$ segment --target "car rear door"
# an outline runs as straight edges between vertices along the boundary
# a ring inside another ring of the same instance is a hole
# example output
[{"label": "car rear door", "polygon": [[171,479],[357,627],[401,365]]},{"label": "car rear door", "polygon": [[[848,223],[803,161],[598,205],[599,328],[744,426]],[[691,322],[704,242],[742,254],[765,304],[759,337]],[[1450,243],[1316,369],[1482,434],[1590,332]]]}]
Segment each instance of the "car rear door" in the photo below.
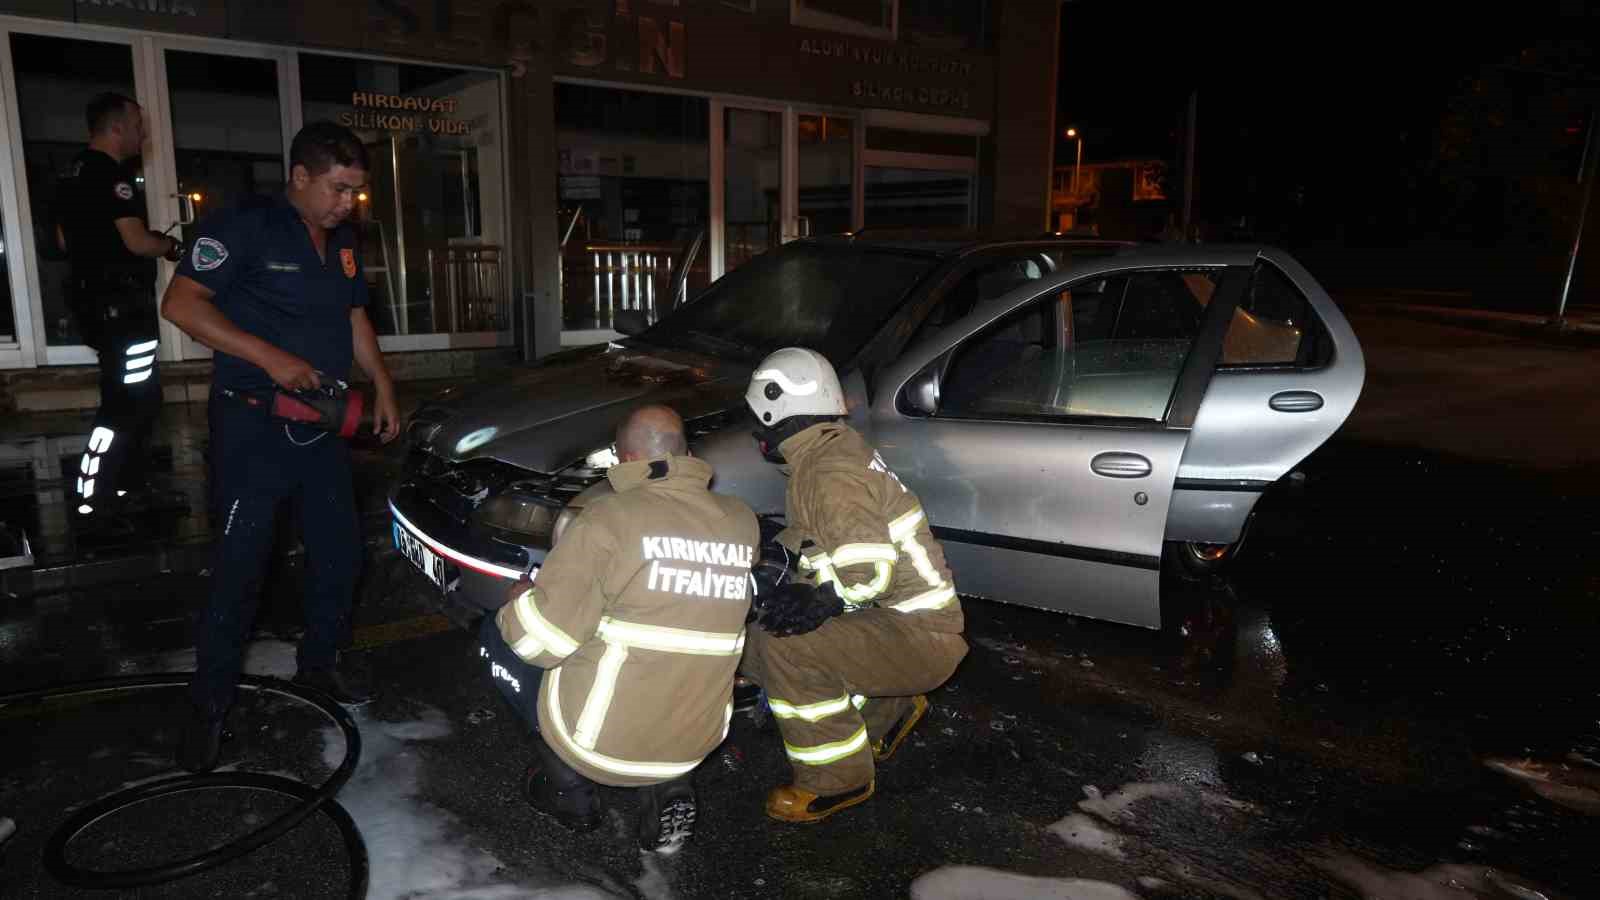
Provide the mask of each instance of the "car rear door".
[{"label": "car rear door", "polygon": [[1248,278],[1248,266],[1143,265],[1123,258],[1105,258],[1019,288],[919,341],[879,374],[869,416],[872,439],[893,469],[919,493],[963,593],[1149,627],[1159,627],[1159,571],[1166,517],[1191,424],[1211,376],[1233,308]]}]

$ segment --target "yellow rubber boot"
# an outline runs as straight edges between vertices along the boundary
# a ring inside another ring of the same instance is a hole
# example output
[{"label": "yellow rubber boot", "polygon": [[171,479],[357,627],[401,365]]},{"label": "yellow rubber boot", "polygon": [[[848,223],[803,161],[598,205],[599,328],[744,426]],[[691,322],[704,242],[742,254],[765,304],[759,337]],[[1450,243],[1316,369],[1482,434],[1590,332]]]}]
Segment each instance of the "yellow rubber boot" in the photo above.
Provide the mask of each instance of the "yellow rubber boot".
[{"label": "yellow rubber boot", "polygon": [[874,794],[875,786],[874,780],[861,788],[839,794],[824,797],[792,785],[787,785],[773,789],[768,795],[765,805],[765,812],[770,818],[788,823],[807,824],[818,822],[838,812],[866,801]]},{"label": "yellow rubber boot", "polygon": [[930,705],[925,695],[916,695],[912,700],[912,706],[872,747],[875,760],[881,761],[889,759],[928,711]]}]

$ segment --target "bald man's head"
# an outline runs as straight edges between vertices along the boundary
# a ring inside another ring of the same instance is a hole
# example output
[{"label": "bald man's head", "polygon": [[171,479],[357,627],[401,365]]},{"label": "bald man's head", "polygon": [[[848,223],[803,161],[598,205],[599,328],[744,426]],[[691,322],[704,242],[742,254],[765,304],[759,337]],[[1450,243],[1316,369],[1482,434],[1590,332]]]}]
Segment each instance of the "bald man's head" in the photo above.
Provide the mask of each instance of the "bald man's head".
[{"label": "bald man's head", "polygon": [[635,410],[619,425],[616,435],[616,449],[621,462],[638,460],[687,455],[687,443],[682,419],[672,408],[660,405],[649,405]]}]

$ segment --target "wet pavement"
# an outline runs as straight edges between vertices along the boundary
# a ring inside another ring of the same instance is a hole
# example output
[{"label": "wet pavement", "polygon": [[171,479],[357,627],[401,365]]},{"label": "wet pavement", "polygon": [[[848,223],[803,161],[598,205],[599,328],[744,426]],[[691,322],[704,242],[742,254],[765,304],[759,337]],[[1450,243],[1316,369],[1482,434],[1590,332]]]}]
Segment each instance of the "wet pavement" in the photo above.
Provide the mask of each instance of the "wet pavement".
[{"label": "wet pavement", "polygon": [[[1345,430],[1263,498],[1246,555],[1226,579],[1168,583],[1164,630],[1143,631],[997,603],[966,601],[971,652],[905,748],[880,770],[877,797],[816,827],[785,827],[763,819],[760,798],[788,771],[775,730],[745,714],[698,774],[703,816],[693,844],[670,858],[640,854],[631,844],[632,796],[608,789],[609,824],[591,835],[570,835],[533,812],[515,793],[528,753],[516,721],[480,670],[464,613],[439,602],[387,547],[380,495],[395,454],[363,451],[361,491],[371,537],[351,658],[370,669],[383,695],[359,713],[365,746],[361,768],[340,797],[362,827],[372,859],[372,897],[1206,897],[1571,898],[1600,895],[1600,820],[1540,796],[1483,763],[1489,758],[1600,759],[1600,664],[1595,502],[1600,499],[1592,353],[1371,313],[1354,317],[1373,367],[1366,398]],[[0,853],[0,897],[95,896],[56,885],[39,866],[42,843],[73,806],[170,769],[178,697],[151,692],[42,708],[0,708],[0,812],[20,827]],[[170,566],[123,579],[10,584],[0,612],[0,662],[8,689],[105,674],[169,670],[192,663],[188,622],[208,583],[204,567]],[[288,802],[233,790],[153,802],[106,819],[72,845],[76,858],[108,869],[154,863],[262,823]],[[257,854],[192,880],[139,891],[139,897],[342,897],[348,873],[334,830],[320,818]],[[314,714],[281,700],[249,698],[234,713],[225,764],[319,781],[337,761],[343,741]],[[250,664],[264,674],[290,675],[302,570],[286,530]],[[203,453],[203,410],[185,409],[187,436],[173,441],[172,479],[182,482]],[[75,568],[68,534],[50,548],[65,580]],[[200,510],[182,539],[203,550],[206,526]]]}]

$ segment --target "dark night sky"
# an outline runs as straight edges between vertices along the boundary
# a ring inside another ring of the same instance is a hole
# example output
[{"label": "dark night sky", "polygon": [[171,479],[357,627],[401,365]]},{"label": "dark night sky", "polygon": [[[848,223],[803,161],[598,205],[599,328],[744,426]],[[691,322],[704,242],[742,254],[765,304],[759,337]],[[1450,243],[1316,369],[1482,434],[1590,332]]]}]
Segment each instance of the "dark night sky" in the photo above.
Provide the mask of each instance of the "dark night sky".
[{"label": "dark night sky", "polygon": [[[1535,49],[1527,59],[1592,78],[1600,76],[1593,44],[1600,44],[1600,2],[1536,0],[1488,7],[1489,12],[1469,16],[1466,4],[1415,4],[1400,0],[1385,4],[1190,4],[1181,8],[1113,0],[1072,0],[1063,5],[1059,122],[1085,134],[1085,162],[1133,158],[1179,159],[1183,113],[1190,88],[1198,88],[1197,201],[1205,218],[1259,213],[1299,190],[1323,221],[1414,201],[1419,182],[1436,179],[1444,114],[1488,64],[1518,62],[1521,50]],[[1465,117],[1469,127],[1486,129],[1465,142],[1489,169],[1577,169],[1583,112],[1537,123],[1525,105],[1553,89],[1574,90],[1536,75],[1519,75],[1504,115],[1476,107]],[[1060,141],[1056,161],[1071,164],[1074,144]],[[1590,99],[1600,94],[1597,83],[1587,88]]]}]

